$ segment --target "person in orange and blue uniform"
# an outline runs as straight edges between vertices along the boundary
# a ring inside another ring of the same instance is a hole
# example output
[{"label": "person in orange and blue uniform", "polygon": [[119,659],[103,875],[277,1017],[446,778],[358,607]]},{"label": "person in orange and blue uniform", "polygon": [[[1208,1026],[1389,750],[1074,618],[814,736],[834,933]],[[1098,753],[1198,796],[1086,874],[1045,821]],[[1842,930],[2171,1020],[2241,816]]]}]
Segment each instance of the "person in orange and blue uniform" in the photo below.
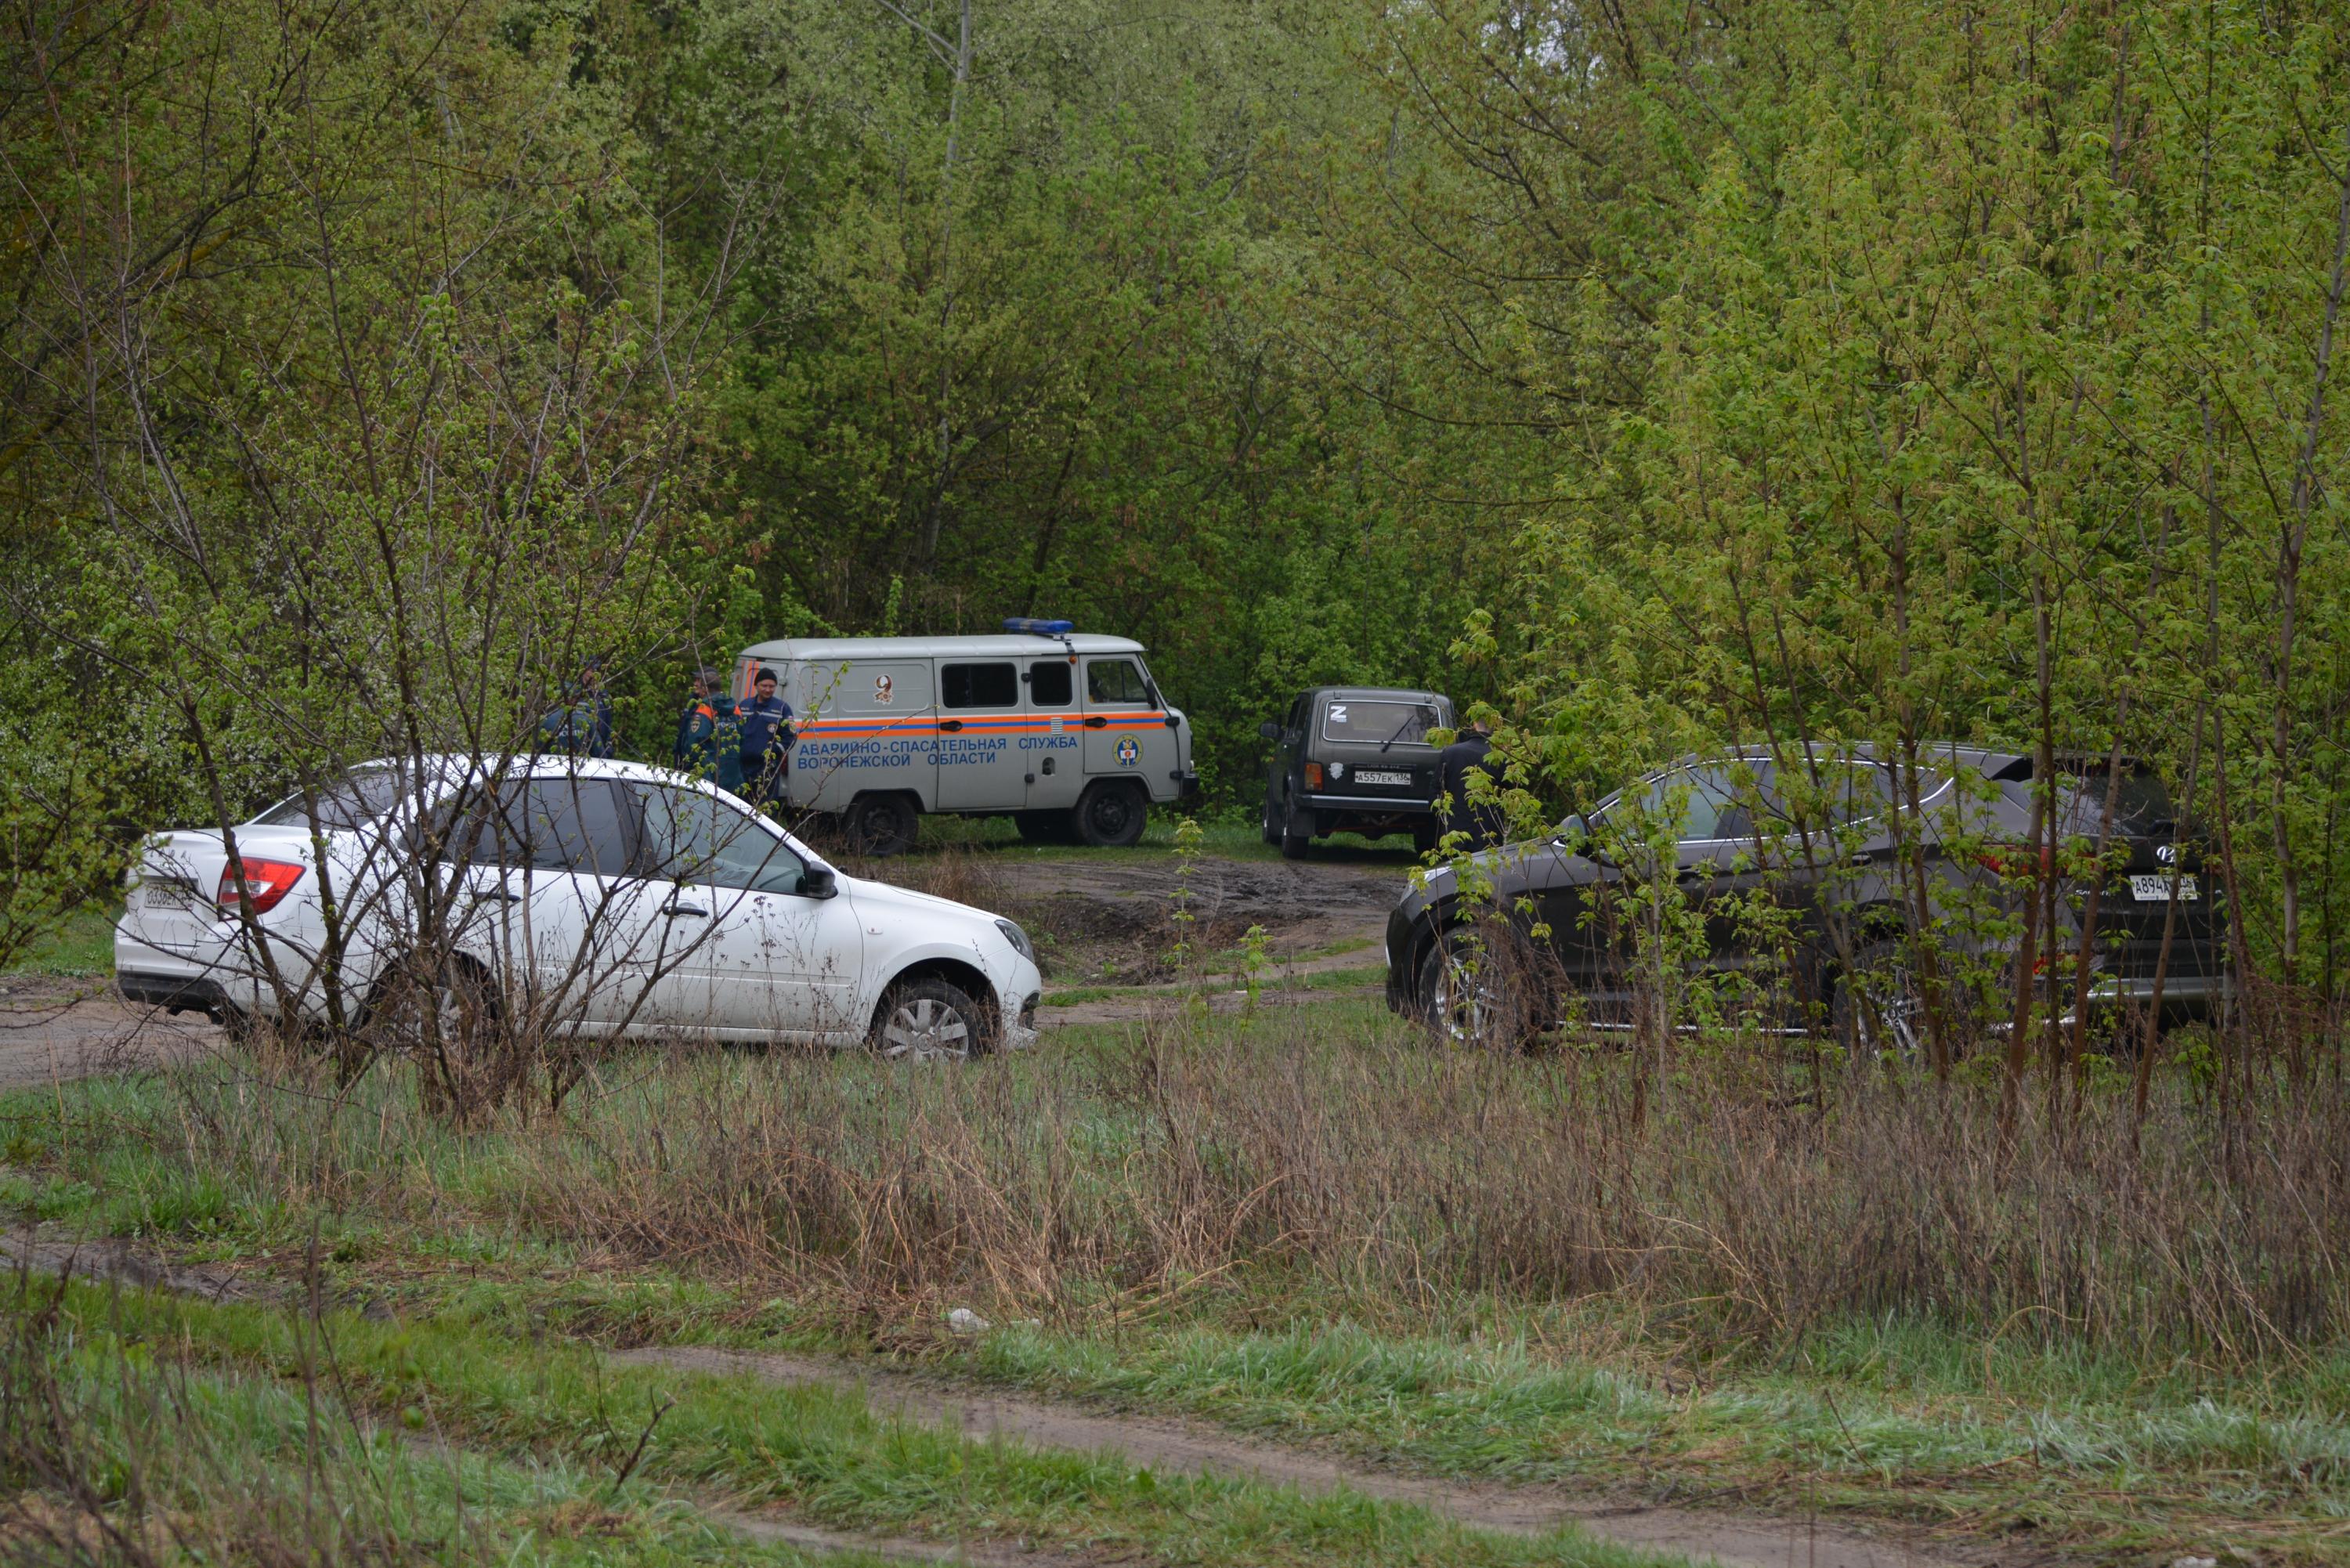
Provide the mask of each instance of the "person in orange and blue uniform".
[{"label": "person in orange and blue uniform", "polygon": [[706,668],[696,671],[691,693],[681,711],[672,748],[672,763],[681,771],[711,780],[732,794],[739,790],[743,782],[736,704],[723,691],[723,679],[717,670]]},{"label": "person in orange and blue uniform", "polygon": [[754,680],[753,697],[739,709],[740,732],[741,794],[754,805],[785,797],[794,711],[777,693],[779,680],[775,670],[761,668]]}]

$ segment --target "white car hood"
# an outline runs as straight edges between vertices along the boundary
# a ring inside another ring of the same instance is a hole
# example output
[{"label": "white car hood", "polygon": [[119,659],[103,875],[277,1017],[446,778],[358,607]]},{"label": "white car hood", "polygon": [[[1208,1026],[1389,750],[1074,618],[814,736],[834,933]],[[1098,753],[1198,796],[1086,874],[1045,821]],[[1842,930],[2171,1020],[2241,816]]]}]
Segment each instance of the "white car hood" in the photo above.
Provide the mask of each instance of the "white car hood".
[{"label": "white car hood", "polygon": [[894,912],[931,920],[946,919],[971,921],[980,931],[993,930],[995,917],[974,907],[879,881],[837,875],[838,885],[860,912],[868,916],[883,916]]}]

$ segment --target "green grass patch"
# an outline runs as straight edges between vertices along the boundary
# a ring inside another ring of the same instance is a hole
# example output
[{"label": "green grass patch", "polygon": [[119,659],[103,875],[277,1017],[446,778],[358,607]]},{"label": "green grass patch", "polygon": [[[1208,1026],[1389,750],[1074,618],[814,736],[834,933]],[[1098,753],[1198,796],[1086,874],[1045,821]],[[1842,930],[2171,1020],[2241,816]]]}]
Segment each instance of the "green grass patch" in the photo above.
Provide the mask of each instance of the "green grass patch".
[{"label": "green grass patch", "polygon": [[[1433,1475],[1731,1493],[2003,1531],[2026,1523],[2051,1542],[2205,1555],[2221,1544],[2320,1562],[2350,1562],[2350,1347],[2315,1333],[2282,1353],[2224,1357],[2207,1345],[2082,1334],[2047,1311],[1971,1323],[1955,1311],[1819,1312],[1801,1324],[1735,1313],[1692,1292],[1534,1290],[1501,1272],[1558,1255],[1525,1248],[1556,1222],[1524,1189],[1590,1179],[1607,1203],[1649,1211],[1746,1198],[1708,1196],[1712,1136],[1747,1136],[1691,1098],[1655,1105],[1641,1139],[1588,1112],[1617,1085],[1622,1054],[1502,1062],[1435,1051],[1370,997],[1342,994],[1243,1019],[1172,1007],[1152,1020],[1056,1029],[1046,1048],[952,1075],[905,1075],[858,1055],[627,1055],[557,1116],[522,1107],[487,1128],[460,1131],[421,1112],[400,1070],[381,1068],[343,1094],[307,1079],[272,1087],[235,1063],[0,1096],[0,1203],[65,1233],[109,1232],[259,1277],[298,1282],[313,1243],[330,1294],[486,1341],[697,1342],[909,1356],[967,1379],[1121,1407],[1169,1410]],[[946,1306],[1049,1324],[959,1342],[941,1332]],[[1783,1115],[1762,1155],[1838,1131],[1799,1112]],[[1837,1173],[1799,1147],[1768,1179],[1825,1183]],[[1739,1291],[1768,1291],[1756,1233],[1742,1233]],[[1660,1272],[1710,1241],[1681,1227],[1648,1256]],[[1814,1189],[1821,1213],[1872,1195],[1833,1184]],[[1825,1225],[1798,1240],[1826,1251],[1852,1241]],[[1204,1250],[1210,1219],[1239,1238],[1223,1252]],[[1596,1206],[1575,1222],[1607,1237],[1610,1210]],[[1653,1184],[1623,1186],[1638,1159],[1655,1160]],[[1014,1268],[1045,1283],[995,1293]],[[1412,1228],[1379,1229],[1417,1204],[1428,1211]],[[1768,1188],[1744,1166],[1711,1176]]]},{"label": "green grass patch", "polygon": [[1304,1495],[1238,1480],[1160,1474],[1107,1457],[1013,1448],[874,1413],[860,1397],[831,1389],[770,1386],[748,1378],[612,1365],[590,1348],[500,1340],[472,1325],[379,1324],[345,1314],[328,1316],[314,1342],[298,1318],[274,1309],[145,1294],[118,1296],[78,1283],[68,1298],[76,1319],[143,1334],[163,1351],[203,1366],[289,1379],[314,1377],[326,1364],[361,1408],[485,1451],[539,1456],[584,1469],[617,1468],[642,1444],[638,1473],[649,1481],[702,1488],[836,1527],[953,1540],[1014,1538],[1120,1557],[1198,1564],[1312,1563],[1584,1564],[1612,1568],[1655,1561],[1569,1531],[1529,1540],[1469,1531],[1422,1509],[1343,1493]]},{"label": "green grass patch", "polygon": [[248,1371],[224,1356],[210,1365],[186,1343],[156,1345],[139,1306],[78,1286],[70,1315],[51,1326],[40,1312],[50,1286],[19,1287],[0,1320],[13,1333],[0,1372],[12,1428],[0,1440],[0,1461],[33,1485],[0,1509],[0,1553],[49,1561],[42,1543],[120,1542],[124,1551],[88,1558],[60,1551],[54,1560],[317,1562],[432,1560],[449,1563],[608,1564],[623,1568],[728,1563],[845,1567],[879,1561],[864,1553],[810,1552],[752,1538],[711,1518],[706,1508],[624,1468],[610,1452],[523,1450],[505,1458],[455,1448],[421,1404],[389,1408],[380,1421],[343,1403],[328,1356],[297,1352],[282,1375]]},{"label": "green grass patch", "polygon": [[110,976],[113,971],[113,928],[121,912],[121,906],[111,899],[84,906],[68,917],[57,929],[38,938],[25,950],[15,967],[18,971],[64,977],[87,978]]}]

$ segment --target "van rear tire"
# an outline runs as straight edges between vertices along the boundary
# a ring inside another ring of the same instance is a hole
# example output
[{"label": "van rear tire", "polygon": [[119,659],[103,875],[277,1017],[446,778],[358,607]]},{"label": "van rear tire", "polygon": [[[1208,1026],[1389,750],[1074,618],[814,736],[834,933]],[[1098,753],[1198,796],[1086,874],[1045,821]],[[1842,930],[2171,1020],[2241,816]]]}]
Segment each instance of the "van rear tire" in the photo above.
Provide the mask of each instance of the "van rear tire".
[{"label": "van rear tire", "polygon": [[1139,842],[1147,822],[1147,801],[1139,786],[1123,781],[1106,781],[1090,785],[1076,808],[1075,824],[1080,841],[1093,847],[1128,847]]},{"label": "van rear tire", "polygon": [[919,811],[904,794],[876,794],[858,796],[852,804],[844,820],[844,834],[850,847],[858,853],[876,857],[893,856],[912,848],[919,836]]}]

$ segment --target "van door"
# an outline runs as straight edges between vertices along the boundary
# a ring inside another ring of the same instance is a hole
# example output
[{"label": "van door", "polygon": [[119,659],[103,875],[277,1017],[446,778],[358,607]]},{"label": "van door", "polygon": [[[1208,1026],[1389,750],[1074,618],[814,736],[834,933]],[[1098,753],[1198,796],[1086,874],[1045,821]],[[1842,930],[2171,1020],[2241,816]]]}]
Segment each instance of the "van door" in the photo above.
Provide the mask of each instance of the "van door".
[{"label": "van door", "polygon": [[1166,727],[1164,713],[1155,708],[1140,662],[1130,654],[1088,656],[1084,662],[1084,734],[1081,750],[1087,776],[1131,775],[1148,790],[1153,770],[1160,776],[1174,768],[1177,745],[1174,732]]},{"label": "van door", "polygon": [[991,659],[942,659],[939,664],[936,809],[942,811],[1011,811],[1025,805],[1024,761],[1017,742],[1029,723],[1022,702],[1019,662],[1009,657]]},{"label": "van door", "polygon": [[1073,808],[1085,784],[1082,747],[1084,712],[1076,700],[1077,662],[1065,656],[1030,659],[1023,675],[1030,724],[1018,742],[1023,753],[1026,808],[1036,810]]},{"label": "van door", "polygon": [[803,716],[793,758],[791,797],[795,806],[829,811],[845,810],[858,794],[900,790],[917,795],[924,810],[931,809],[935,785],[936,715],[931,659],[851,659],[831,665],[811,662],[807,676],[811,690],[822,696],[813,717]]}]

